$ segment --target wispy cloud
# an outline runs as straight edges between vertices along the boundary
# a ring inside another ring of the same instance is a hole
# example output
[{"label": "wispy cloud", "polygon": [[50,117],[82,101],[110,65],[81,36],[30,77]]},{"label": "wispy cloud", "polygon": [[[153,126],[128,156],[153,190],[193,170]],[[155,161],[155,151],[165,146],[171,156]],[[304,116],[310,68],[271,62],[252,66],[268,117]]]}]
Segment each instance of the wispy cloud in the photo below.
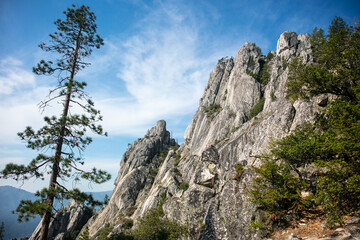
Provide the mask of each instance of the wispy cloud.
[{"label": "wispy cloud", "polygon": [[37,105],[47,94],[49,88],[44,86],[37,86],[36,84],[34,75],[29,71],[24,68],[22,61],[11,57],[0,60],[0,115],[2,116],[0,119],[0,144],[13,144],[19,142],[16,134],[24,129],[28,125],[39,127],[42,117],[39,113]]},{"label": "wispy cloud", "polygon": [[32,73],[23,69],[22,68],[23,63],[17,59],[11,57],[7,57],[7,58],[0,60],[0,96],[13,94],[17,90],[35,86],[35,78]]},{"label": "wispy cloud", "polygon": [[[140,136],[159,119],[172,120],[188,115],[192,115],[195,111],[211,70],[214,66],[218,58],[228,55],[230,49],[236,50],[239,45],[237,41],[233,43],[234,47],[227,42],[226,47],[222,47],[223,40],[209,42],[210,37],[205,34],[206,21],[202,21],[201,9],[197,10],[185,5],[170,1],[158,1],[156,7],[149,8],[148,14],[138,21],[133,34],[119,37],[110,37],[106,39],[106,44],[97,55],[96,51],[90,60],[93,65],[78,75],[86,81],[90,80],[89,85],[90,95],[94,97],[96,107],[100,109],[104,117],[103,127],[112,135],[123,135]],[[49,87],[41,85],[44,81],[35,82],[35,76],[28,70],[24,70],[22,62],[14,58],[1,60],[0,85],[5,87],[0,95],[4,99],[0,105],[0,114],[7,117],[0,119],[2,134],[0,138],[0,143],[18,142],[16,133],[22,130],[28,125],[36,128],[41,126],[43,116],[39,114],[37,105],[48,93]],[[218,12],[210,5],[203,7],[212,18],[219,18]],[[49,113],[56,113],[56,109],[52,109]]]},{"label": "wispy cloud", "polygon": [[[118,89],[106,86],[107,91],[102,90],[94,94],[97,106],[104,116],[103,127],[113,134],[127,134],[140,136],[159,119],[173,119],[188,114],[193,114],[197,106],[210,72],[219,57],[217,49],[206,49],[210,44],[204,44],[208,36],[201,34],[202,29],[191,9],[185,6],[177,5],[167,2],[159,2],[158,7],[152,10],[138,22],[136,33],[125,38],[114,39],[106,39],[107,44],[101,55],[93,57],[92,67],[89,71],[84,73],[83,77],[96,74],[101,68],[103,72],[116,70],[116,81],[124,83],[125,92],[119,92]],[[114,81],[106,83],[112,86],[120,85]]]}]

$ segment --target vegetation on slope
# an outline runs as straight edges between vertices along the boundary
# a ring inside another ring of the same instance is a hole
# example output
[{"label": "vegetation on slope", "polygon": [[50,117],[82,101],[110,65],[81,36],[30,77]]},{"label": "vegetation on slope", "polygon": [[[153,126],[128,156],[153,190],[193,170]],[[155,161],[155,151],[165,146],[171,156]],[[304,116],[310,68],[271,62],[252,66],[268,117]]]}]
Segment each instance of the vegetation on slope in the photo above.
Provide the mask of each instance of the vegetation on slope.
[{"label": "vegetation on slope", "polygon": [[[291,211],[298,211],[315,206],[320,205],[326,214],[328,227],[341,222],[344,215],[360,210],[360,89],[359,85],[360,73],[360,26],[350,27],[340,17],[335,17],[330,26],[326,36],[322,29],[315,28],[311,37],[315,60],[314,64],[308,65],[303,64],[300,58],[294,59],[289,66],[288,97],[294,101],[300,98],[307,99],[323,94],[330,94],[335,96],[335,100],[329,102],[317,118],[314,124],[306,124],[299,127],[288,136],[274,143],[270,153],[261,157],[264,162],[262,166],[253,168],[257,175],[250,193],[252,201],[260,205],[274,219],[278,219]],[[312,164],[317,168],[312,180],[302,176],[300,168]]]},{"label": "vegetation on slope", "polygon": [[[167,199],[165,193],[163,193],[159,204],[156,208],[148,210],[146,214],[142,217],[138,219],[139,223],[135,229],[131,229],[133,225],[132,219],[128,219],[124,222],[121,233],[114,234],[110,234],[113,227],[109,225],[106,226],[97,233],[97,239],[104,240],[173,240],[178,239],[184,236],[188,236],[188,229],[186,226],[179,224],[175,221],[170,220],[165,217],[164,218],[163,205]],[[80,235],[80,240],[84,240],[89,239],[89,234],[88,229],[84,229],[86,230]]]}]

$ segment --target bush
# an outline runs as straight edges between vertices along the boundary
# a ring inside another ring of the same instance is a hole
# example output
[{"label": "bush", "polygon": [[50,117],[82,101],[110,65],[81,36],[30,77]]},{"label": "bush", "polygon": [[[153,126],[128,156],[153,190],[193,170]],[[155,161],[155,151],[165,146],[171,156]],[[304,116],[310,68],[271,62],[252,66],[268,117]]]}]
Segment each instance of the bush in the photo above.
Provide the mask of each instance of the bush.
[{"label": "bush", "polygon": [[113,234],[107,239],[112,240],[134,240],[135,238],[130,234],[125,233],[123,232],[119,232],[121,233]]},{"label": "bush", "polygon": [[177,239],[183,236],[188,236],[188,230],[186,226],[179,224],[164,217],[162,206],[167,198],[162,198],[158,207],[154,209],[149,210],[143,217],[139,219],[139,223],[138,227],[134,230],[132,234],[136,240],[158,240]]},{"label": "bush", "polygon": [[181,182],[179,187],[180,189],[185,191],[189,188],[189,184],[186,182]]},{"label": "bush", "polygon": [[133,220],[129,218],[125,218],[124,220],[123,227],[125,229],[131,229],[133,226]]},{"label": "bush", "polygon": [[263,210],[271,214],[281,215],[291,209],[295,209],[296,210],[300,201],[299,189],[302,189],[303,182],[297,177],[291,174],[290,166],[281,161],[277,162],[271,159],[263,159],[264,163],[259,167],[253,167],[253,170],[257,173],[257,177],[254,178],[254,183],[250,191],[251,201],[261,206]]},{"label": "bush", "polygon": [[271,51],[267,54],[266,59],[268,62],[272,60],[275,55],[271,52]]},{"label": "bush", "polygon": [[252,70],[254,69],[255,65],[254,57],[252,56],[250,56],[248,64],[249,68]]},{"label": "bush", "polygon": [[149,176],[152,178],[155,178],[158,173],[159,169],[157,168],[151,168],[149,172]]},{"label": "bush", "polygon": [[270,68],[268,63],[266,61],[262,66],[259,73],[259,77],[258,81],[263,84],[267,84],[269,82],[270,78],[270,74],[269,72]]},{"label": "bush", "polygon": [[102,240],[107,240],[108,238],[108,236],[113,228],[113,227],[108,224],[106,224],[105,227],[98,231],[96,235],[97,237],[97,239]]},{"label": "bush", "polygon": [[87,225],[85,229],[81,234],[80,233],[79,240],[90,240],[89,233],[89,229]]},{"label": "bush", "polygon": [[235,170],[236,174],[234,178],[236,180],[240,180],[240,178],[242,175],[244,171],[244,166],[240,164],[236,164],[235,166]]},{"label": "bush", "polygon": [[173,158],[176,160],[174,161],[179,161],[181,157],[181,152],[176,152],[173,156]]},{"label": "bush", "polygon": [[265,101],[265,99],[263,96],[259,101],[250,111],[249,115],[249,119],[251,119],[260,113],[263,109]]},{"label": "bush", "polygon": [[220,105],[221,104],[212,104],[205,108],[205,110],[204,110],[207,116],[208,117],[212,119],[219,113],[221,112],[222,108]]},{"label": "bush", "polygon": [[271,101],[275,101],[277,99],[274,92],[271,92],[271,96],[270,94],[271,98]]}]

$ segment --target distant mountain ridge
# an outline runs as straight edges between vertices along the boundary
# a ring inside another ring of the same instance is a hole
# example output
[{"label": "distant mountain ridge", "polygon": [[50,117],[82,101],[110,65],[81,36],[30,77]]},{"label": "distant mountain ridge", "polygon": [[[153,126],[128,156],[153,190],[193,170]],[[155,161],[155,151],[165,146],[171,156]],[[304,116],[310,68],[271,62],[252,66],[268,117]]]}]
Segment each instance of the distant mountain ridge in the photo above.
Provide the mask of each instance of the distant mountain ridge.
[{"label": "distant mountain ridge", "polygon": [[[30,236],[40,220],[40,216],[34,219],[30,219],[28,222],[18,223],[17,220],[17,215],[12,213],[16,209],[19,204],[21,200],[36,200],[36,196],[32,193],[24,190],[9,186],[0,186],[0,222],[4,222],[4,239],[8,239],[21,237]],[[21,229],[21,231],[18,230]]]},{"label": "distant mountain ridge", "polygon": [[[27,222],[19,223],[17,221],[17,214],[13,214],[12,211],[15,211],[21,200],[36,200],[35,194],[22,189],[20,189],[10,186],[0,186],[0,224],[4,221],[4,238],[5,240],[14,238],[18,238],[28,236],[30,237],[32,233],[35,229],[39,222],[41,218],[37,216],[35,219],[31,219]],[[113,191],[105,191],[103,192],[92,192],[94,199],[99,200],[103,200],[106,194],[110,197]],[[70,201],[66,201],[65,204],[66,204]]]}]

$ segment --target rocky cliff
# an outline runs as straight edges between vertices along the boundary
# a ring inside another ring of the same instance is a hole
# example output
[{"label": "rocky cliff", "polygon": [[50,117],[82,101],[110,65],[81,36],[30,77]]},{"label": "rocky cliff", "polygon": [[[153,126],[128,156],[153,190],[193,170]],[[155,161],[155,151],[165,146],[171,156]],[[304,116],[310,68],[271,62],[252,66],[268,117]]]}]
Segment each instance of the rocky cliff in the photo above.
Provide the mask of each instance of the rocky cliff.
[{"label": "rocky cliff", "polygon": [[[262,217],[262,212],[248,200],[247,191],[252,182],[253,172],[249,170],[249,166],[260,164],[256,156],[267,151],[271,140],[283,137],[298,125],[312,120],[320,107],[318,103],[321,99],[308,102],[300,100],[292,103],[284,97],[288,78],[288,70],[287,66],[293,57],[302,57],[304,62],[312,62],[312,56],[309,35],[284,32],[278,41],[277,50],[265,56],[261,55],[261,51],[254,43],[247,43],[240,48],[235,58],[220,59],[211,73],[198,109],[185,132],[184,143],[176,150],[174,141],[171,140],[164,121],[159,121],[144,137],[134,142],[124,155],[120,164],[120,170],[115,182],[115,188],[108,204],[87,222],[90,238],[95,238],[101,229],[108,228],[111,233],[121,233],[125,218],[135,221],[148,210],[157,206],[161,198],[166,195],[167,199],[163,206],[166,217],[188,226],[190,230],[190,239],[263,239],[262,232],[251,231],[249,223]],[[241,164],[245,169],[239,176],[235,171],[236,164]],[[165,149],[169,150],[165,157],[163,153]],[[259,109],[255,114],[254,107]]]},{"label": "rocky cliff", "polygon": [[[53,218],[50,223],[49,230],[48,239],[60,240],[67,239],[75,238],[82,228],[92,216],[92,210],[86,206],[82,204],[76,203],[73,199],[65,208],[58,211]],[[35,240],[40,238],[40,235],[42,222],[40,222],[30,238],[30,240]]]},{"label": "rocky cliff", "polygon": [[[254,43],[247,43],[240,48],[235,58],[221,58],[211,73],[198,109],[186,130],[183,143],[179,148],[166,129],[166,121],[160,121],[141,138],[134,142],[125,153],[120,163],[120,169],[115,182],[115,188],[108,204],[91,218],[82,229],[82,232],[87,231],[91,239],[99,239],[99,233],[116,234],[133,225],[137,226],[137,220],[149,210],[158,206],[161,201],[166,200],[162,206],[166,218],[188,226],[190,233],[189,239],[264,239],[264,232],[254,231],[250,226],[250,222],[262,219],[264,213],[248,199],[247,192],[252,183],[254,174],[249,167],[259,165],[258,155],[268,150],[269,143],[286,135],[297,126],[313,120],[322,105],[323,99],[319,97],[307,102],[301,100],[291,103],[285,96],[289,72],[287,67],[293,57],[301,57],[305,63],[312,63],[312,54],[309,35],[284,32],[279,38],[276,52],[271,52],[266,56],[262,55],[260,49]],[[234,169],[240,165],[243,169],[240,174]]]}]

